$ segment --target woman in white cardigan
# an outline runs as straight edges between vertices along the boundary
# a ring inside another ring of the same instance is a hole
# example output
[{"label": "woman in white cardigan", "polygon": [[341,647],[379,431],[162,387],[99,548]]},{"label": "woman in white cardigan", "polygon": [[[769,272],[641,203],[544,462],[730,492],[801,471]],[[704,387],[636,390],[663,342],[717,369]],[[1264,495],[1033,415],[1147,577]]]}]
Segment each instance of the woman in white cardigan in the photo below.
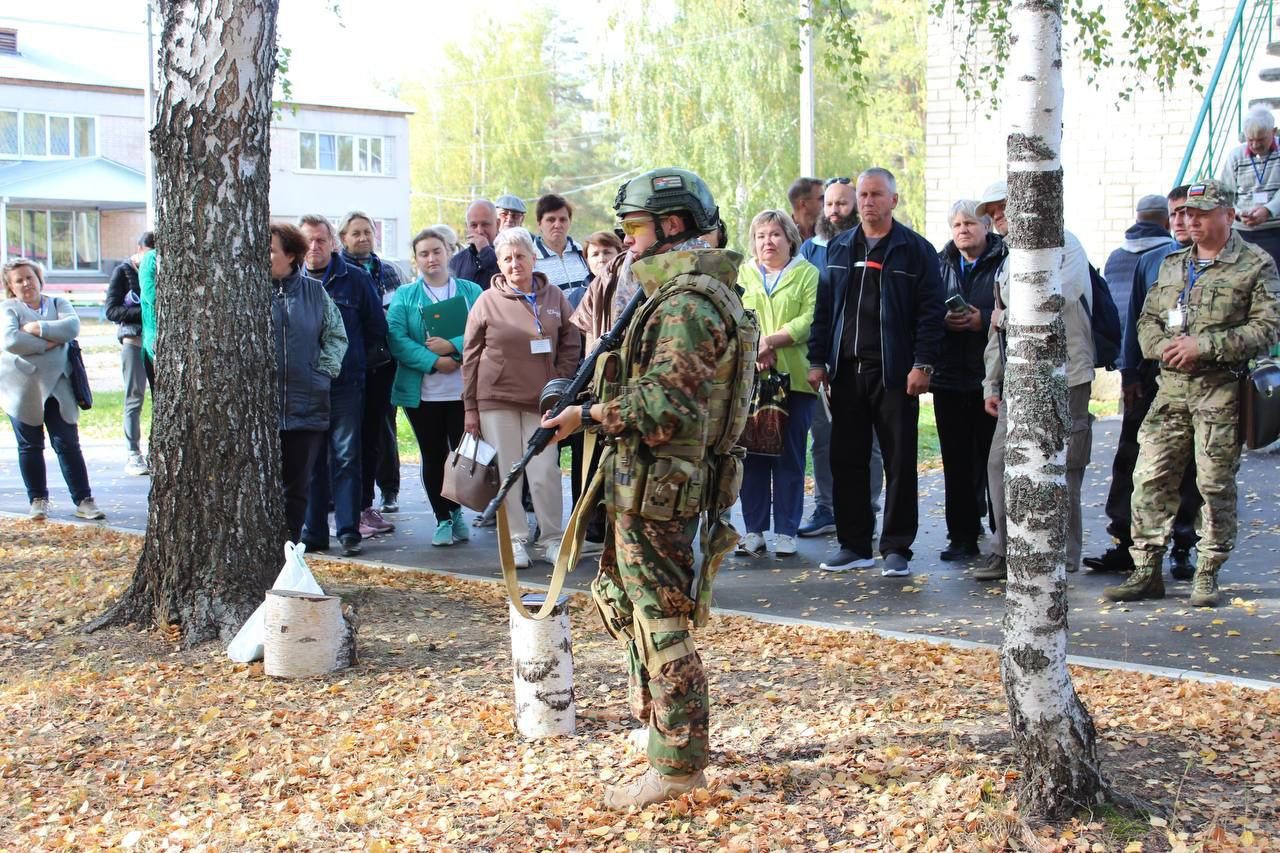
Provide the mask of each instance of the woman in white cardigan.
[{"label": "woman in white cardigan", "polygon": [[104,519],[93,498],[76,426],[79,412],[69,380],[68,343],[79,334],[80,320],[67,299],[43,296],[43,271],[39,264],[26,259],[16,259],[2,267],[6,299],[0,303],[0,334],[4,343],[0,358],[0,406],[9,417],[17,439],[19,464],[30,502],[30,518],[40,520],[48,516],[49,498],[44,460],[44,434],[47,430],[79,518]]}]

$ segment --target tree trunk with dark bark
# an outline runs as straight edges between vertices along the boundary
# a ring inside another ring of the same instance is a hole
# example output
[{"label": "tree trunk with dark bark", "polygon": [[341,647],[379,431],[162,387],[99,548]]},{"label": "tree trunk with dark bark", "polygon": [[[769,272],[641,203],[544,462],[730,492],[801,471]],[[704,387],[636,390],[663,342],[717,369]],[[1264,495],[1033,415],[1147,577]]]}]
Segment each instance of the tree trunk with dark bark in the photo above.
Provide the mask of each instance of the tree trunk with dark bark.
[{"label": "tree trunk with dark bark", "polygon": [[260,603],[281,563],[284,533],[274,349],[270,320],[268,205],[272,87],[275,68],[276,0],[161,0],[162,33],[156,126],[151,131],[157,190],[156,382],[150,452],[152,482],[147,537],[132,583],[120,601],[96,624],[180,625],[185,646],[216,638],[228,640]]},{"label": "tree trunk with dark bark", "polygon": [[1062,318],[1063,176],[1060,159],[1062,105],[1060,0],[1019,0],[1010,14],[1012,50],[1007,74],[1014,117],[1008,144],[1010,279],[1009,343],[1005,385],[1009,426],[1005,464],[1008,566],[1007,599],[1001,655],[1003,680],[1010,710],[1011,732],[1022,766],[1020,805],[1026,812],[1056,821],[1101,800],[1107,790],[1096,751],[1095,726],[1073,688],[1066,661],[1068,599],[1064,559],[1067,491],[1065,471],[1069,418],[1066,367],[1066,336]]}]

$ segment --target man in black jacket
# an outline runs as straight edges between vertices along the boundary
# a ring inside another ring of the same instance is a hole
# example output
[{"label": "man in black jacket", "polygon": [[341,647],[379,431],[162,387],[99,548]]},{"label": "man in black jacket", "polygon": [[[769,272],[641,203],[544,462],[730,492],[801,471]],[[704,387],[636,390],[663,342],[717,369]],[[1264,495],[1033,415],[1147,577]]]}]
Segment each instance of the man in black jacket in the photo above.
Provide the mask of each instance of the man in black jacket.
[{"label": "man in black jacket", "polygon": [[872,430],[878,438],[884,461],[887,487],[880,549],[885,559],[882,576],[891,577],[910,575],[911,548],[918,530],[917,473],[917,432],[920,394],[928,391],[943,332],[942,284],[935,249],[920,235],[892,218],[898,201],[894,176],[885,169],[873,168],[861,173],[856,184],[860,225],[830,242],[827,260],[828,287],[819,291],[809,342],[809,383],[819,393],[829,393],[833,434],[843,437],[831,447],[837,534],[840,550],[819,567],[829,572],[874,566],[871,546],[874,524],[869,485]]},{"label": "man in black jacket", "polygon": [[945,512],[949,544],[940,554],[942,561],[963,560],[979,556],[978,540],[989,505],[986,465],[997,420],[985,410],[982,384],[985,374],[984,353],[994,302],[995,282],[1009,255],[1002,237],[990,231],[990,219],[976,213],[977,201],[959,200],[951,207],[949,221],[953,238],[939,254],[945,298],[948,302],[941,350],[930,385],[944,470]]},{"label": "man in black jacket", "polygon": [[150,473],[148,464],[141,450],[141,414],[148,385],[154,384],[154,373],[150,363],[143,355],[141,332],[142,314],[138,265],[143,254],[155,247],[154,234],[148,230],[139,237],[136,254],[119,264],[113,272],[105,297],[105,312],[108,319],[117,324],[117,337],[121,344],[121,362],[124,388],[123,429],[128,446],[128,458],[123,473],[132,476],[144,476]]},{"label": "man in black jacket", "polygon": [[472,281],[486,291],[489,287],[493,277],[499,273],[495,252],[492,245],[498,233],[497,213],[494,204],[486,199],[478,199],[470,204],[466,211],[466,228],[463,247],[449,260],[449,272],[456,278]]}]

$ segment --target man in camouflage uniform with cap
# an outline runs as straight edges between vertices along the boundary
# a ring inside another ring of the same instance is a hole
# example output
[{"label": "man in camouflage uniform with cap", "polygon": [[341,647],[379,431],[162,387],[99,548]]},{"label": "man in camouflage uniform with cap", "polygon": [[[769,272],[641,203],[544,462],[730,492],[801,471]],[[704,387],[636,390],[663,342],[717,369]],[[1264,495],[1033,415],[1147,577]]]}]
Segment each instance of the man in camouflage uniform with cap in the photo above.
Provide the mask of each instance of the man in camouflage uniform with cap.
[{"label": "man in camouflage uniform with cap", "polygon": [[1162,262],[1157,280],[1147,297],[1136,327],[1143,356],[1160,362],[1159,389],[1138,435],[1142,452],[1134,477],[1131,554],[1136,568],[1122,585],[1105,588],[1104,595],[1113,602],[1163,598],[1162,560],[1179,500],[1179,482],[1190,459],[1194,457],[1198,489],[1204,498],[1198,563],[1192,580],[1191,605],[1212,607],[1219,604],[1218,573],[1233,546],[1237,530],[1237,476],[1240,456],[1238,425],[1239,379],[1249,359],[1264,354],[1280,337],[1280,279],[1270,254],[1240,238],[1232,229],[1234,193],[1215,180],[1189,186],[1186,204],[1192,245],[1172,253]]},{"label": "man in camouflage uniform with cap", "polygon": [[[648,727],[633,733],[632,743],[644,739],[651,768],[638,780],[606,791],[605,806],[616,811],[663,801],[706,785],[703,770],[708,764],[708,690],[705,672],[690,633],[691,622],[706,604],[699,596],[700,582],[738,538],[723,516],[735,499],[740,476],[728,485],[720,480],[715,446],[736,442],[732,413],[735,393],[752,382],[758,333],[752,314],[744,313],[736,286],[740,254],[710,249],[700,236],[716,227],[719,212],[699,177],[678,169],[659,169],[624,183],[615,203],[632,259],[629,273],[646,296],[628,328],[622,347],[597,367],[598,398],[543,422],[561,438],[581,428],[598,429],[612,449],[600,465],[610,523],[593,593],[608,632],[626,645],[632,712]],[[696,566],[693,546],[703,517],[701,566]]]}]

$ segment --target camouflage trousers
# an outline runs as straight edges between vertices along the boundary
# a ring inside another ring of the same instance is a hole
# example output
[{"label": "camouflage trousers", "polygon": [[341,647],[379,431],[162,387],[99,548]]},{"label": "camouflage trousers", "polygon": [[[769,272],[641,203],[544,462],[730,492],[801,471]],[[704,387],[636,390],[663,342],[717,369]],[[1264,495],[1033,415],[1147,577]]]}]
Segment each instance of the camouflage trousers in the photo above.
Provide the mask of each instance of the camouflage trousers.
[{"label": "camouflage trousers", "polygon": [[637,719],[649,726],[648,757],[651,765],[662,775],[686,775],[703,769],[708,764],[708,685],[701,660],[694,648],[687,624],[679,630],[669,630],[692,616],[696,601],[690,595],[694,572],[693,546],[698,518],[652,521],[633,513],[612,512],[604,550],[592,588],[608,631],[626,643],[631,711]]},{"label": "camouflage trousers", "polygon": [[1130,553],[1136,565],[1160,566],[1180,500],[1179,484],[1189,461],[1195,460],[1197,486],[1204,500],[1198,534],[1202,537],[1197,547],[1202,559],[1220,565],[1233,547],[1237,531],[1237,474],[1240,463],[1237,380],[1221,375],[1194,377],[1168,371],[1161,373],[1159,389],[1139,432],[1140,454],[1135,471],[1132,504],[1133,543]]}]

